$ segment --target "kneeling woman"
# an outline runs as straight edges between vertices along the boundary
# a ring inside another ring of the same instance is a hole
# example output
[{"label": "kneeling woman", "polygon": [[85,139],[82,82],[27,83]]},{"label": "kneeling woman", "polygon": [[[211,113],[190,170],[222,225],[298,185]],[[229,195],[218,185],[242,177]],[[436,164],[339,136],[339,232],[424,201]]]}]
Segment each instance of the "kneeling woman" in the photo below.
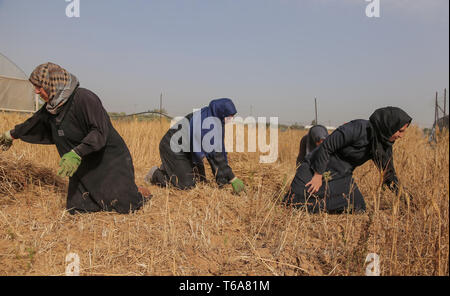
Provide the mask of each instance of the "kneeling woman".
[{"label": "kneeling woman", "polygon": [[92,92],[79,86],[78,80],[75,76],[54,63],[46,63],[37,67],[32,73],[29,80],[35,87],[35,92],[47,103],[23,124],[16,125],[14,129],[6,132],[0,137],[3,148],[8,149],[12,144],[14,138],[33,144],[55,144],[61,159],[58,175],[69,178],[67,201],[67,208],[72,215],[77,212],[116,211],[123,214],[139,209],[143,204],[145,199],[139,190],[146,192],[145,188],[138,189],[135,183],[134,169],[130,153],[124,141],[112,125],[110,119],[99,98]]},{"label": "kneeling woman", "polygon": [[[383,173],[383,184],[393,191],[398,191],[398,181],[393,163],[392,146],[397,139],[401,138],[411,122],[411,117],[398,107],[386,107],[377,110],[372,114],[369,120],[354,120],[341,126],[329,136],[325,140],[319,147],[310,154],[297,170],[289,191],[284,198],[284,203],[298,207],[306,207],[309,212],[315,213],[322,211],[337,213],[347,210],[358,212],[364,212],[366,207],[364,199],[353,179],[353,171],[357,167],[372,159],[376,165]],[[322,179],[326,179],[325,186]]]},{"label": "kneeling woman", "polygon": [[[232,170],[228,163],[227,155],[224,144],[225,120],[234,116],[237,112],[234,104],[229,98],[222,98],[210,102],[209,106],[205,107],[198,111],[187,115],[164,135],[159,146],[160,156],[162,163],[160,167],[152,167],[146,177],[146,182],[165,187],[170,183],[177,188],[182,190],[189,189],[195,186],[197,180],[205,181],[205,169],[202,161],[206,157],[211,167],[212,171],[217,183],[221,186],[227,184],[231,184],[235,193],[241,192],[244,188],[243,182],[234,175]],[[183,146],[183,137],[173,140],[180,132],[185,135],[184,140],[189,139],[189,145],[179,152],[174,152],[173,145],[176,140],[176,144]],[[209,128],[205,127],[205,120],[216,119],[220,122],[219,132],[215,133]],[[214,148],[209,151],[205,151],[204,142],[206,134],[213,140],[208,143]],[[210,137],[210,133],[214,133],[214,137]]]},{"label": "kneeling woman", "polygon": [[311,127],[307,134],[301,138],[300,145],[299,153],[296,162],[296,167],[298,167],[301,163],[305,161],[306,156],[322,143],[326,138],[329,134],[325,126],[320,125],[316,125]]}]

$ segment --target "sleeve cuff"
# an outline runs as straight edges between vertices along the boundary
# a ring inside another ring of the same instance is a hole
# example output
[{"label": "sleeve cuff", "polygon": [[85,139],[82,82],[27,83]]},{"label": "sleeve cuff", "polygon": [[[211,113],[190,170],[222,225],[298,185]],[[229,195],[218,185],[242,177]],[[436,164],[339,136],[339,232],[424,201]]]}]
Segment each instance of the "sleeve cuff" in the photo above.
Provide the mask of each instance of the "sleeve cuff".
[{"label": "sleeve cuff", "polygon": [[72,149],[73,151],[74,152],[81,158],[84,156],[80,151],[79,147],[78,146]]},{"label": "sleeve cuff", "polygon": [[317,168],[313,166],[310,166],[313,171],[318,174],[323,175],[324,171],[325,173],[326,168]]},{"label": "sleeve cuff", "polygon": [[10,130],[9,133],[11,137],[11,138],[16,139],[18,139],[18,137],[15,132],[15,130]]}]

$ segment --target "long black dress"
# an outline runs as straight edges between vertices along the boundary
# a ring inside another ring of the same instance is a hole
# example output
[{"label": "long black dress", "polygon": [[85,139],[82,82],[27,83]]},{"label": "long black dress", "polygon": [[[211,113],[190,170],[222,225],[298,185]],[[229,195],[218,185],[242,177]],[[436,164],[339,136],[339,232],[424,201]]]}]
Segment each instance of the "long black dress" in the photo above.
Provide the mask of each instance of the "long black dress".
[{"label": "long black dress", "polygon": [[[161,167],[154,172],[151,182],[154,184],[165,187],[170,183],[177,188],[183,190],[190,189],[196,185],[196,180],[206,181],[204,163],[197,163],[193,162],[193,157],[191,152],[173,152],[170,146],[170,142],[173,135],[181,130],[181,125],[177,128],[169,129],[163,137],[159,145],[160,156],[162,163]],[[217,184],[220,186],[227,184],[234,178],[234,174],[222,152],[218,153],[212,153],[205,155],[216,179]],[[185,116],[188,121],[192,118],[193,114],[191,113]],[[180,137],[178,144],[182,144]]]},{"label": "long black dress", "polygon": [[305,161],[305,159],[307,152],[307,139],[308,135],[306,135],[302,137],[300,142],[299,153],[296,162],[296,167],[298,167],[301,163]]},{"label": "long black dress", "polygon": [[99,98],[92,92],[83,88],[77,88],[65,104],[61,112],[54,116],[46,110],[45,105],[30,118],[23,123],[16,126],[11,133],[12,137],[17,138],[29,143],[38,144],[55,144],[60,157],[73,149],[82,159],[80,166],[73,176],[69,180],[69,185],[66,206],[70,213],[83,212],[110,211],[114,210],[120,213],[127,213],[138,209],[143,205],[144,200],[135,183],[134,170],[131,155],[124,141],[112,125],[110,119]]},{"label": "long black dress", "polygon": [[[297,170],[289,191],[284,198],[284,203],[299,207],[306,206],[309,212],[316,212],[323,210],[330,212],[340,212],[350,208],[355,211],[364,211],[366,206],[364,199],[352,176],[355,168],[363,164],[368,160],[373,159],[371,138],[372,136],[372,131],[368,120],[355,120],[341,126],[325,139],[323,143],[309,154]],[[320,174],[328,173],[331,178],[327,183],[325,181],[319,191],[314,196],[309,196],[306,185],[313,177],[315,171]],[[383,183],[387,185],[391,190],[395,190],[398,181],[393,164],[392,153],[392,147],[388,152],[391,158],[385,170]]]}]

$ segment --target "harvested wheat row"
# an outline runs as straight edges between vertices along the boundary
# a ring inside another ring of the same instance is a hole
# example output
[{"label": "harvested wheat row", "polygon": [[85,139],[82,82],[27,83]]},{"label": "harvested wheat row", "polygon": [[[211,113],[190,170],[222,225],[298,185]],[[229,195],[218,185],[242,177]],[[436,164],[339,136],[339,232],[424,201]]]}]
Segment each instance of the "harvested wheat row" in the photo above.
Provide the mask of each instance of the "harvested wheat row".
[{"label": "harvested wheat row", "polygon": [[0,195],[13,195],[13,194],[24,190],[28,185],[53,186],[57,188],[64,187],[66,183],[60,178],[49,168],[41,167],[37,166],[29,161],[21,159],[17,159],[9,157],[0,156]]}]

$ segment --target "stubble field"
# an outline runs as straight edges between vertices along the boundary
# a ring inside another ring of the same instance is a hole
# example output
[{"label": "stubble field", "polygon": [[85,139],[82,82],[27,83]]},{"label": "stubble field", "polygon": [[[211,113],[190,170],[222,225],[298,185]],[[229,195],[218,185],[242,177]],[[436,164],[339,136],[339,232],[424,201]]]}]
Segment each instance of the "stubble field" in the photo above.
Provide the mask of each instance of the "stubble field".
[{"label": "stubble field", "polygon": [[[394,161],[400,181],[416,198],[408,204],[388,191],[380,190],[378,172],[370,161],[355,171],[355,178],[365,198],[368,209],[365,214],[330,215],[325,213],[314,215],[282,206],[279,202],[295,174],[295,165],[300,139],[305,132],[290,130],[279,133],[279,156],[277,162],[270,164],[259,164],[259,153],[229,153],[229,162],[235,174],[245,182],[247,191],[239,196],[233,194],[230,186],[220,190],[213,181],[186,192],[144,184],[144,177],[151,166],[160,164],[158,148],[159,142],[169,126],[168,122],[131,120],[112,122],[126,142],[133,157],[137,184],[148,188],[154,196],[140,211],[127,215],[105,212],[70,216],[65,210],[67,180],[56,176],[59,159],[55,146],[32,145],[16,140],[9,151],[0,153],[0,275],[64,275],[67,267],[66,256],[70,253],[78,254],[80,261],[80,275],[365,275],[368,265],[365,261],[368,254],[373,253],[379,255],[381,275],[449,275],[449,133],[441,135],[436,144],[430,145],[419,128],[411,126],[404,137],[394,145]],[[0,112],[0,132],[26,120],[26,115]],[[213,180],[207,164],[208,179]]]}]

